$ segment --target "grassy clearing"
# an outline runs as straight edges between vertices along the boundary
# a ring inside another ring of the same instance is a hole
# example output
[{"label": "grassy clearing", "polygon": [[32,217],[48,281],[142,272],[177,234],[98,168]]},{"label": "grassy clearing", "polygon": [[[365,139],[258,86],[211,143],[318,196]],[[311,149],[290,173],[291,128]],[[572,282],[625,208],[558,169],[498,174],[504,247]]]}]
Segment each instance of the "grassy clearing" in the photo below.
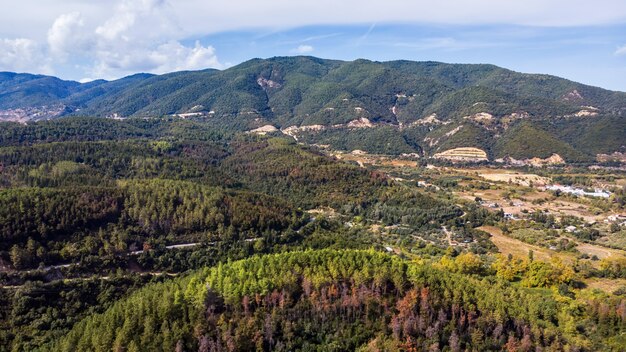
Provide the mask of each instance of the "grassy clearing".
[{"label": "grassy clearing", "polygon": [[529,244],[507,236],[503,234],[501,229],[493,226],[484,226],[477,228],[492,235],[491,240],[498,248],[500,252],[506,255],[510,254],[517,257],[527,257],[532,249],[534,258],[540,260],[549,261],[552,257],[557,256],[561,258],[564,262],[571,263],[575,262],[575,255],[568,253],[554,251],[535,245]]}]

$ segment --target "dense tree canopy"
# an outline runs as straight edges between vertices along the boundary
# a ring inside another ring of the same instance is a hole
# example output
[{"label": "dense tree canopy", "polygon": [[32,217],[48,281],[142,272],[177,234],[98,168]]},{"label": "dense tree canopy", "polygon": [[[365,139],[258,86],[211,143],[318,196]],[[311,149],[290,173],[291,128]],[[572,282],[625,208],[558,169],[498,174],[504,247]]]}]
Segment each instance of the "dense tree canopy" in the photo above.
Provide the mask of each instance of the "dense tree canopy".
[{"label": "dense tree canopy", "polygon": [[[588,306],[557,300],[498,281],[473,279],[404,260],[374,251],[344,251],[322,250],[264,256],[220,265],[171,282],[151,285],[114,305],[103,314],[93,316],[80,323],[68,334],[49,347],[56,350],[171,350],[181,346],[185,349],[206,351],[283,350],[310,349],[314,350],[397,349],[435,350],[530,350],[543,346],[546,350],[616,348],[620,342],[601,339],[606,334],[624,330],[626,301],[589,298]],[[602,314],[595,309],[599,304],[604,306]]]}]

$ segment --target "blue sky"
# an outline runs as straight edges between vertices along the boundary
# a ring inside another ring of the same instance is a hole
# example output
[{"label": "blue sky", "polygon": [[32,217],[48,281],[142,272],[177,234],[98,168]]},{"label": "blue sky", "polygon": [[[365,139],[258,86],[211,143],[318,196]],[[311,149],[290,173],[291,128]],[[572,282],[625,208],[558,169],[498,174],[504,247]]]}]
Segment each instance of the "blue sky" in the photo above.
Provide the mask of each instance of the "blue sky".
[{"label": "blue sky", "polygon": [[547,73],[611,89],[626,90],[626,55],[615,54],[626,34],[626,26],[622,25],[595,27],[538,27],[499,25],[478,26],[466,25],[432,25],[374,23],[368,24],[344,26],[336,25],[312,26],[276,31],[251,30],[220,33],[200,38],[200,43],[213,45],[220,54],[220,60],[229,66],[254,57],[266,57],[288,55],[311,55],[326,58],[348,60],[363,58],[379,61],[404,59],[417,61],[428,60],[456,63],[489,63],[523,72],[534,73]]},{"label": "blue sky", "polygon": [[325,58],[349,60],[360,58],[381,61],[401,59],[412,60],[430,60],[457,63],[489,63],[523,72],[551,74],[610,89],[626,91],[626,1],[618,0],[526,0],[522,2],[495,0],[384,1],[360,0],[319,0],[315,1],[277,0],[204,1],[200,0],[98,0],[90,1],[68,0],[22,0],[4,8],[0,15],[0,70],[52,74],[66,79],[85,80],[100,78],[113,79],[137,72],[161,73],[187,69],[217,68],[224,69],[252,58],[293,55],[311,55]]}]

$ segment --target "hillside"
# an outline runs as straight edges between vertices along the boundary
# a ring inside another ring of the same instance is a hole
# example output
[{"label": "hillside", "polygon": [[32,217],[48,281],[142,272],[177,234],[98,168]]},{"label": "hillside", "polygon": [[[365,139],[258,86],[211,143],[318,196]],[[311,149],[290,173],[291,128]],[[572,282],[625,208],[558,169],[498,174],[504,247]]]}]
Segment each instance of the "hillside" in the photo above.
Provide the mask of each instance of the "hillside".
[{"label": "hillside", "polygon": [[536,349],[560,350],[603,349],[619,348],[619,341],[597,339],[613,324],[603,319],[598,323],[582,318],[587,314],[594,316],[592,305],[599,303],[590,298],[588,307],[578,306],[585,314],[569,310],[566,302],[544,295],[540,290],[524,290],[498,280],[489,282],[465,275],[453,274],[425,264],[417,264],[374,251],[352,251],[320,250],[256,257],[203,270],[184,278],[149,286],[118,302],[105,312],[87,317],[69,332],[44,349],[53,351],[104,350],[150,351],[155,350],[243,351],[258,350],[270,351],[317,350],[324,351],[439,350],[511,350],[528,351]]},{"label": "hillside", "polygon": [[[2,122],[0,132],[0,351],[219,350],[493,350],[607,350],[623,345],[626,313],[624,256],[620,252],[600,258],[588,253],[605,253],[601,243],[624,246],[616,215],[624,210],[623,178],[616,173],[597,175],[598,181],[610,182],[610,199],[578,199],[556,192],[537,202],[528,187],[513,189],[515,183],[492,182],[462,168],[430,167],[417,161],[353,153],[327,153],[283,135],[236,134],[240,122],[209,118],[188,119],[168,117],[113,119],[93,117],[71,117],[26,123]],[[441,125],[441,132],[419,124],[398,134],[398,127],[360,128],[345,141],[322,130],[339,143],[363,143],[370,139],[384,152],[396,147],[415,148],[426,136],[434,139],[426,154],[442,147],[455,149],[437,155],[484,159],[488,154],[475,148],[453,146],[471,138],[471,132],[482,131],[481,126],[459,121]],[[540,133],[536,124],[509,126],[513,144],[499,147],[492,141],[480,141],[490,153],[499,148],[517,153],[514,143],[537,148],[560,141],[557,133]],[[577,218],[516,207],[517,202],[565,205],[582,213],[581,207],[616,217],[611,225],[601,220],[590,228]],[[545,169],[535,178],[593,186],[582,168],[571,168],[574,175],[557,177],[556,170]],[[510,251],[483,229],[506,230],[519,241],[512,256],[499,255]],[[519,137],[518,128],[537,136],[539,147]],[[508,220],[505,211],[515,207],[520,220]],[[386,159],[386,165],[375,166],[369,157]],[[583,229],[578,233],[565,230],[573,224]],[[599,280],[606,286],[601,291],[591,286]],[[533,242],[537,252],[530,252],[525,241]],[[510,180],[523,176],[511,170]]]},{"label": "hillside", "polygon": [[[141,74],[110,82],[99,81],[83,84],[65,81],[52,77],[5,73],[0,76],[0,119],[18,121],[73,115],[104,117],[155,117],[167,115],[218,120],[232,131],[247,131],[263,126],[271,126],[313,144],[328,144],[337,149],[350,150],[355,149],[388,154],[415,153],[431,155],[455,148],[478,148],[486,152],[490,160],[505,156],[524,159],[559,153],[566,161],[593,161],[598,153],[610,154],[624,149],[623,113],[626,109],[626,93],[609,91],[548,75],[522,74],[495,66],[402,61],[378,62],[359,60],[348,62],[307,57],[278,57],[269,59],[254,59],[222,71],[210,70],[171,73],[157,76]],[[531,129],[515,127],[521,123],[555,139],[541,150],[531,147],[516,148],[524,140],[533,139],[530,134],[512,140],[509,128],[527,134]],[[603,139],[594,129],[612,131],[611,138]],[[460,133],[455,136],[446,133],[462,125]],[[582,125],[589,132],[581,136]]]},{"label": "hillside", "polygon": [[[284,137],[227,134],[210,123],[171,118],[117,120],[98,118],[70,117],[27,124],[3,123],[0,134],[0,350],[35,350],[66,331],[87,315],[104,310],[124,295],[150,282],[159,282],[172,275],[258,254],[309,248],[382,248],[382,238],[371,236],[365,221],[428,233],[436,241],[439,223],[450,222],[463,213],[460,207],[446,199],[394,183],[384,174],[339,161]],[[418,239],[407,234],[396,234],[397,242],[417,243]],[[482,238],[475,248],[486,252],[494,249]]]}]

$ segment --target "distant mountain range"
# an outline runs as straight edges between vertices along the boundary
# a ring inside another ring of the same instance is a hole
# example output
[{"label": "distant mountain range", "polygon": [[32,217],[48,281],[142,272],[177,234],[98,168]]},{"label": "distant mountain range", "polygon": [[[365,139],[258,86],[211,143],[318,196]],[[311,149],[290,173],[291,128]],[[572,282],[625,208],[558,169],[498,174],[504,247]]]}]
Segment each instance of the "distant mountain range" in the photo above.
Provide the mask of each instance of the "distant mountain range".
[{"label": "distant mountain range", "polygon": [[402,61],[374,62],[366,60],[346,61],[328,60],[311,57],[279,57],[264,60],[254,59],[228,69],[178,72],[161,75],[139,74],[112,81],[99,80],[83,84],[47,76],[2,72],[0,76],[0,119],[22,122],[74,115],[123,118],[174,115],[181,118],[222,119],[224,125],[234,130],[287,134],[303,142],[351,151],[357,149],[371,152],[393,154],[417,154],[463,161],[503,159],[514,162],[532,158],[541,159],[552,158],[545,162],[574,161],[592,161],[602,154],[601,158],[622,157],[626,147],[626,94],[585,85],[549,75],[522,74],[495,66]]}]

